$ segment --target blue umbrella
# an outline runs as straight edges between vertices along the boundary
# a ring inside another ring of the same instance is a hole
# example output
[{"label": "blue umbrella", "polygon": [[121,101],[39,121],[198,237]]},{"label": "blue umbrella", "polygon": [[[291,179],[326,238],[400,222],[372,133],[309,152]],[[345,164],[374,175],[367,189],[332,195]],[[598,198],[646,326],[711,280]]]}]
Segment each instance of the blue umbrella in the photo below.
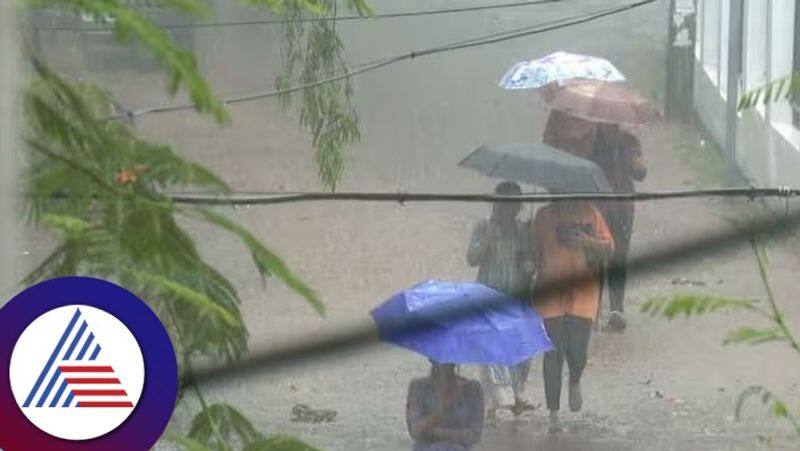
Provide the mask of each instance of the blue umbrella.
[{"label": "blue umbrella", "polygon": [[532,356],[552,349],[552,345],[546,333],[541,319],[535,311],[522,302],[478,283],[437,281],[432,280],[420,283],[395,295],[374,309],[371,314],[378,328],[382,340],[408,349],[441,363],[489,365],[512,365]]}]

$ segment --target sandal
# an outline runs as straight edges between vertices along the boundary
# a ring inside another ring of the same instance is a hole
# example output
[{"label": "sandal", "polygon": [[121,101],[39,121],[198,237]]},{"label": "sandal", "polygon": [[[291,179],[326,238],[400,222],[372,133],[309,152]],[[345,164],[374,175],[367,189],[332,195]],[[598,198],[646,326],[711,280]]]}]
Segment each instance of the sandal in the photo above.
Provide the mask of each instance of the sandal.
[{"label": "sandal", "polygon": [[511,412],[516,416],[522,415],[525,411],[531,411],[535,410],[538,406],[531,403],[527,401],[522,400],[518,400],[511,408]]}]

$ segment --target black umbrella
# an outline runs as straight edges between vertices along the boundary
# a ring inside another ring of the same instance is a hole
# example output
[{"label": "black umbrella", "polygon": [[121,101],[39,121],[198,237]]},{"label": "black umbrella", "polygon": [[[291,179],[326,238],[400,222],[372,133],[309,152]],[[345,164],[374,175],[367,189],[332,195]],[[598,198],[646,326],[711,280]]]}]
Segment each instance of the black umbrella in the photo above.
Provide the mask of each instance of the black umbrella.
[{"label": "black umbrella", "polygon": [[485,145],[480,147],[460,162],[459,166],[470,168],[490,177],[512,180],[522,183],[540,186],[555,192],[611,192],[611,188],[601,168],[591,161],[565,152],[542,143],[525,144]]}]

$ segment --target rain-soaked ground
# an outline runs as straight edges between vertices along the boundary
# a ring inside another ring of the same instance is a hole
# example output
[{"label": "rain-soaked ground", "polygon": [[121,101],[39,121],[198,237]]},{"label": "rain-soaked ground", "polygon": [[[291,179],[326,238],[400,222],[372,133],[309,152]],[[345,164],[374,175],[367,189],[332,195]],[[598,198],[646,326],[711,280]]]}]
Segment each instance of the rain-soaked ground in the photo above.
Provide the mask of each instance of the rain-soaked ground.
[{"label": "rain-soaked ground", "polygon": [[[758,449],[757,435],[774,434],[781,445],[787,431],[766,419],[766,412],[756,401],[741,422],[733,420],[736,395],[749,384],[764,383],[790,399],[797,397],[798,360],[782,346],[724,347],[720,344],[726,332],[755,318],[741,315],[717,315],[702,319],[669,322],[639,314],[635,305],[653,296],[680,291],[705,292],[747,297],[763,297],[750,251],[743,247],[682,263],[630,281],[629,328],[623,335],[597,333],[592,337],[591,355],[584,381],[585,409],[579,414],[563,413],[566,432],[555,436],[546,433],[546,413],[540,409],[517,419],[502,417],[497,428],[487,428],[481,450]],[[242,255],[238,260],[225,256],[242,252],[232,241],[215,240],[207,249],[244,287],[253,348],[330,333],[367,320],[367,311],[381,300],[416,281],[429,277],[468,279],[475,276],[463,259],[469,223],[484,214],[484,208],[457,206],[331,205],[313,204],[301,210],[288,206],[268,212],[255,207],[233,213],[238,220],[263,232],[263,237],[321,292],[330,310],[327,319],[317,319],[310,310],[276,284],[269,284],[265,292],[245,281],[255,276]],[[410,380],[427,372],[426,360],[385,344],[363,352],[334,355],[327,359],[218,385],[214,397],[236,404],[253,417],[264,430],[295,433],[328,450],[376,449],[395,450],[411,449],[404,421],[405,391]],[[735,216],[761,208],[742,202],[703,201],[666,201],[639,206],[633,253],[637,254],[681,240],[686,236],[726,228],[725,216]],[[693,176],[667,147],[657,144],[668,130],[649,130],[652,174],[643,189],[661,188],[678,173],[691,183]],[[773,280],[796,327],[800,311],[791,301],[800,289],[791,269],[797,266],[796,247],[772,249]],[[336,422],[316,425],[290,422],[290,411],[297,402],[339,412]],[[529,395],[534,403],[544,402],[538,358],[529,378]],[[366,225],[354,225],[354,218],[367,218]],[[463,368],[462,374],[475,375],[474,368]]]},{"label": "rain-soaked ground", "polygon": [[[563,414],[565,433],[548,435],[543,408],[516,419],[502,416],[496,428],[486,428],[480,450],[756,449],[758,435],[776,436],[777,447],[786,446],[787,431],[756,402],[739,422],[733,418],[736,395],[749,384],[762,383],[789,399],[798,399],[800,360],[779,344],[750,347],[722,347],[725,332],[755,318],[741,315],[714,315],[703,319],[667,321],[638,314],[636,305],[650,297],[680,291],[698,291],[737,296],[764,297],[751,252],[745,246],[680,263],[632,278],[629,283],[629,329],[623,334],[594,333],[584,383],[584,412]],[[661,96],[665,66],[666,4],[662,2],[582,26],[495,45],[437,55],[391,66],[353,80],[364,138],[347,153],[347,175],[340,190],[488,192],[494,183],[456,166],[458,161],[481,143],[539,141],[546,113],[534,92],[506,92],[495,87],[498,77],[510,63],[561,48],[608,57],[647,95]],[[476,204],[307,203],[227,210],[233,218],[251,229],[317,290],[329,310],[324,319],[274,280],[263,286],[242,246],[233,239],[195,226],[196,236],[209,260],[240,287],[253,350],[320,336],[368,322],[368,310],[395,292],[425,278],[473,279],[475,271],[466,265],[465,250],[471,224],[488,213],[489,206]],[[244,411],[263,432],[297,434],[323,450],[409,450],[412,445],[405,427],[405,393],[410,380],[428,371],[425,359],[387,345],[377,345],[362,351],[334,354],[326,358],[241,379],[232,378],[208,388],[212,400],[229,402]],[[221,128],[190,112],[144,117],[135,122],[140,131],[217,170],[235,188],[245,190],[319,190],[308,134],[296,125],[296,117],[273,100],[231,106],[232,124]],[[574,1],[553,5],[452,16],[339,24],[350,62],[355,63],[604,7],[608,1]],[[222,96],[270,89],[278,67],[279,28],[198,29],[195,38],[202,66]],[[692,236],[728,227],[725,217],[740,217],[763,207],[746,201],[680,200],[639,204],[632,253],[639,254]],[[698,153],[704,151],[693,131],[663,123],[640,130],[650,173],[641,190],[688,188],[710,177],[685,165],[679,146],[690,143]],[[111,72],[98,75],[126,105],[134,109],[164,102],[160,74]],[[774,284],[796,330],[800,330],[800,308],[794,301],[800,290],[796,275],[798,248],[785,242],[773,248],[771,263]],[[292,407],[298,403],[338,411],[335,422],[312,424],[290,422]],[[455,1],[372,1],[378,12],[448,7]],[[529,381],[529,395],[534,404],[543,403],[540,359],[536,359]],[[251,17],[251,13],[218,7],[221,20]],[[183,427],[193,406],[180,406],[173,426]],[[474,367],[461,369],[464,375],[476,375]],[[42,254],[39,245],[30,260]]]}]

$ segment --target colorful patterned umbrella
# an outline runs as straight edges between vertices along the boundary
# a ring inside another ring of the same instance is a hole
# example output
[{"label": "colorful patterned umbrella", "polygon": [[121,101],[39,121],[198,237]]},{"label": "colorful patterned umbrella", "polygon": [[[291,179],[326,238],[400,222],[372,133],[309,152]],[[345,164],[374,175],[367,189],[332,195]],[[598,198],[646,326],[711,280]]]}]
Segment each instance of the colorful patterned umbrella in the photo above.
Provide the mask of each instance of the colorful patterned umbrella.
[{"label": "colorful patterned umbrella", "polygon": [[499,86],[505,89],[537,89],[554,82],[561,83],[567,80],[578,78],[615,82],[626,81],[624,75],[609,61],[601,58],[560,51],[549,54],[538,59],[517,63],[508,70],[499,83]]},{"label": "colorful patterned umbrella", "polygon": [[642,124],[661,119],[661,113],[657,105],[633,88],[620,84],[591,80],[576,79],[564,82],[560,86],[550,85],[540,92],[548,107],[588,121],[624,124]]}]

